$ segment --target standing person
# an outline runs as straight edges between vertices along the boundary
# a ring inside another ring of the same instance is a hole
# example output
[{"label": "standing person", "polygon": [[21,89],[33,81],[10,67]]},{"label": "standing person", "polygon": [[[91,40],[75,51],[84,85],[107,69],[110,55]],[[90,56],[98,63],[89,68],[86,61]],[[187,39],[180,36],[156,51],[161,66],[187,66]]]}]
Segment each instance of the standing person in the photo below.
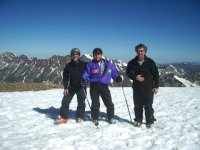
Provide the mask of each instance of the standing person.
[{"label": "standing person", "polygon": [[62,100],[60,111],[60,119],[56,120],[55,124],[61,124],[66,123],[68,122],[69,112],[69,105],[72,99],[75,94],[77,95],[78,106],[77,107],[76,122],[79,123],[83,121],[85,110],[85,101],[86,95],[84,91],[85,89],[86,91],[86,86],[82,84],[82,76],[86,68],[86,62],[80,60],[80,50],[76,48],[73,48],[71,51],[71,62],[67,63],[65,67],[63,73],[64,95],[63,99]]},{"label": "standing person", "polygon": [[99,48],[95,48],[93,51],[93,60],[87,64],[87,68],[83,76],[83,77],[86,82],[90,82],[90,93],[92,102],[91,111],[91,116],[95,125],[98,125],[98,121],[100,104],[99,96],[101,96],[102,99],[107,109],[107,117],[108,121],[110,124],[114,124],[115,123],[114,116],[114,104],[113,104],[110,92],[108,85],[109,84],[111,83],[111,78],[117,82],[122,82],[122,78],[119,74],[114,64],[112,64],[109,60],[101,58],[103,53],[102,50]]},{"label": "standing person", "polygon": [[135,117],[133,125],[138,127],[142,125],[141,124],[143,119],[143,106],[145,110],[146,125],[147,127],[151,127],[155,120],[153,115],[154,111],[152,106],[153,102],[153,98],[154,92],[156,95],[158,91],[159,81],[159,73],[156,65],[154,61],[146,56],[147,51],[147,47],[143,44],[140,44],[134,47],[137,54],[135,58],[128,62],[127,71],[126,70],[127,75],[133,82],[132,86],[133,90],[134,107]]}]

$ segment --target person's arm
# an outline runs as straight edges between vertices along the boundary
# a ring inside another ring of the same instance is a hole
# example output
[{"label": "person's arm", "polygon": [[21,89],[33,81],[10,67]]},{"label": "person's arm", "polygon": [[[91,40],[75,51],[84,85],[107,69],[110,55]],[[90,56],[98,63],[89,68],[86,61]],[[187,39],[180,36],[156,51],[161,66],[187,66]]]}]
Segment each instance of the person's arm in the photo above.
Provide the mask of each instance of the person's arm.
[{"label": "person's arm", "polygon": [[133,66],[132,68],[130,61],[127,66],[126,73],[129,79],[134,80],[136,79],[136,75],[133,69]]},{"label": "person's arm", "polygon": [[154,61],[153,63],[152,69],[153,81],[153,88],[152,92],[156,94],[158,93],[159,81],[159,72],[157,67]]},{"label": "person's arm", "polygon": [[63,72],[63,79],[64,91],[63,93],[65,96],[70,92],[68,91],[70,79],[70,73],[68,65],[66,65]]},{"label": "person's arm", "polygon": [[109,61],[111,68],[112,72],[111,73],[111,78],[117,82],[121,82],[122,78],[120,81],[121,75],[120,77],[119,72],[116,67],[115,64],[114,64],[110,62]]},{"label": "person's arm", "polygon": [[89,82],[90,78],[90,65],[91,64],[87,63],[85,70],[82,77],[83,78],[83,82]]}]

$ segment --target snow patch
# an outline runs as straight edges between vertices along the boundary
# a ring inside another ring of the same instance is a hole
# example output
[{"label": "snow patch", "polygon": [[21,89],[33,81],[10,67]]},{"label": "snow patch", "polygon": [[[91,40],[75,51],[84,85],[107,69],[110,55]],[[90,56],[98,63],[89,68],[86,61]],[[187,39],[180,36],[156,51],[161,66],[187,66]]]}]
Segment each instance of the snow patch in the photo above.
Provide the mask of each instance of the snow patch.
[{"label": "snow patch", "polygon": [[94,58],[92,56],[88,54],[84,54],[86,57],[87,58],[91,60]]},{"label": "snow patch", "polygon": [[23,61],[22,59],[19,64],[18,63],[15,69],[15,71],[14,69],[12,73],[14,73],[18,68]]},{"label": "snow patch", "polygon": [[181,75],[176,68],[172,65],[169,66],[172,67],[177,74]]},{"label": "snow patch", "polygon": [[44,68],[43,67],[41,71],[37,76],[37,79],[43,72]]},{"label": "snow patch", "polygon": [[187,87],[197,87],[198,85],[194,83],[192,83],[189,81],[183,78],[177,77],[179,76],[174,75],[175,80],[176,79],[182,83]]}]

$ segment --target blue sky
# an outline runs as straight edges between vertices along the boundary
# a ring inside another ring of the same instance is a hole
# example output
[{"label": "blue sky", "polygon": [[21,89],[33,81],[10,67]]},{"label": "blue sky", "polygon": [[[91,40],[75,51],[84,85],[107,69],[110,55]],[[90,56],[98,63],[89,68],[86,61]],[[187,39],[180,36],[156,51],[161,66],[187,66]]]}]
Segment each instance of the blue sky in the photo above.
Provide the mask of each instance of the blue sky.
[{"label": "blue sky", "polygon": [[68,54],[72,48],[77,47],[84,53],[91,54],[93,49],[97,47],[102,48],[105,56],[111,58],[120,59],[126,62],[136,56],[134,49],[135,45],[142,43],[146,44],[148,48],[148,56],[152,58],[158,63],[172,62],[189,61],[200,61],[200,4],[199,0],[0,0],[0,53],[10,51],[18,55],[25,54],[30,57],[48,58],[54,55],[60,55],[64,56]]}]

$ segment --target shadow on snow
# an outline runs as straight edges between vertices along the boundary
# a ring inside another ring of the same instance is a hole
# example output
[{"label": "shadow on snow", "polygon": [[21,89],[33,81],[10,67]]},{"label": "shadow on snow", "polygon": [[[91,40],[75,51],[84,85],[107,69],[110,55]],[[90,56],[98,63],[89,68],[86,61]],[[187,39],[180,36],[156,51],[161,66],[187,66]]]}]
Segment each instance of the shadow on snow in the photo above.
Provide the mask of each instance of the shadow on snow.
[{"label": "shadow on snow", "polygon": [[[42,109],[43,108],[35,107],[37,108],[33,108],[33,110],[39,113],[47,115],[46,116],[46,117],[54,120],[58,119],[59,113],[60,113],[60,109],[58,108],[56,108],[52,106],[51,107]],[[76,119],[76,110],[73,110],[69,109],[69,118],[72,119]],[[101,120],[106,121],[107,119],[107,114],[104,112],[99,112],[99,120]],[[84,120],[87,121],[91,121],[91,111],[85,111],[85,113]],[[122,122],[131,123],[130,120],[125,119],[118,117],[120,116],[115,115],[114,117],[117,121]]]}]

